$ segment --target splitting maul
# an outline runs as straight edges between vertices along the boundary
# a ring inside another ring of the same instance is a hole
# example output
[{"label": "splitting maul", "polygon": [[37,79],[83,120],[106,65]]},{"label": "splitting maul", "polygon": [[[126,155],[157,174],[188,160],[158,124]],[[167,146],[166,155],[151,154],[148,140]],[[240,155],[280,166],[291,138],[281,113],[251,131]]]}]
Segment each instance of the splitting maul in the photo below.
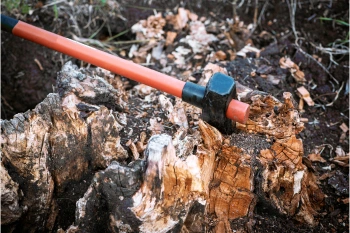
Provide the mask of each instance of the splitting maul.
[{"label": "splitting maul", "polygon": [[190,82],[185,82],[126,60],[61,36],[20,21],[1,14],[1,29],[23,38],[42,45],[57,51],[92,64],[128,78],[147,85],[180,98],[185,101],[203,109],[202,118],[210,124],[217,128],[222,132],[228,134],[232,133],[234,128],[232,120],[242,123],[247,121],[249,113],[249,105],[240,101],[236,100],[236,84],[233,78],[221,73],[215,73],[210,79],[206,87]]}]

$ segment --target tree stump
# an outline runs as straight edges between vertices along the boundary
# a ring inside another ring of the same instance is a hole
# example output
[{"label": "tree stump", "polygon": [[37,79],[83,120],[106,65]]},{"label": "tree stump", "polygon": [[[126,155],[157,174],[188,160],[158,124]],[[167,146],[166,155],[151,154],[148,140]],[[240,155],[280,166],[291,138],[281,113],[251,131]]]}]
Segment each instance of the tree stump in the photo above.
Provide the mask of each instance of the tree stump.
[{"label": "tree stump", "polygon": [[[254,225],[253,216],[256,203],[260,202],[273,211],[310,225],[317,224],[314,217],[322,205],[324,196],[317,184],[313,172],[303,162],[303,142],[296,137],[303,128],[295,103],[290,93],[284,93],[284,99],[280,101],[270,95],[239,85],[238,97],[251,105],[251,115],[246,125],[237,124],[235,134],[223,135],[215,128],[200,119],[201,110],[177,99],[173,99],[143,85],[138,85],[129,90],[125,89],[126,83],[109,72],[98,68],[94,70],[80,69],[68,62],[57,76],[57,93],[50,94],[32,110],[15,115],[12,120],[1,120],[1,135],[2,161],[1,168],[2,228],[7,232],[45,232],[49,231],[66,232],[230,232],[234,231],[251,232]],[[204,86],[207,79],[204,73],[200,81]]]}]

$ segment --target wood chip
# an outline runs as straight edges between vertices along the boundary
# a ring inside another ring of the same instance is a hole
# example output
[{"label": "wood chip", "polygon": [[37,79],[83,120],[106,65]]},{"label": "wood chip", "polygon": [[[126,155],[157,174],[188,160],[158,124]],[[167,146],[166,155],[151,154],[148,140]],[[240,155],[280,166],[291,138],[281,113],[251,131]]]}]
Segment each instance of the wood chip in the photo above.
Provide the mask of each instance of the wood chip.
[{"label": "wood chip", "polygon": [[344,198],[346,199],[342,199],[342,201],[344,204],[348,204],[349,202],[349,198]]},{"label": "wood chip", "polygon": [[302,86],[298,88],[297,89],[298,93],[300,97],[304,99],[306,103],[310,106],[314,106],[314,102],[310,96],[310,94],[307,89],[303,86]]},{"label": "wood chip", "polygon": [[187,80],[192,82],[197,81],[195,80],[197,79],[192,76],[190,76],[190,78],[189,76]]},{"label": "wood chip", "polygon": [[247,45],[242,49],[238,52],[237,53],[236,55],[244,58],[246,57],[246,53],[250,52],[254,52],[256,53],[256,57],[259,57],[260,55],[260,50],[254,47],[253,47],[249,44]]},{"label": "wood chip", "polygon": [[332,159],[332,160],[345,161],[347,163],[349,163],[349,155],[345,156],[337,156],[333,158]]},{"label": "wood chip", "polygon": [[277,85],[280,83],[281,79],[281,77],[277,75],[272,75],[268,74],[267,76],[267,80],[272,83],[272,84]]},{"label": "wood chip", "polygon": [[325,173],[321,176],[319,178],[320,181],[324,180],[334,175],[335,173],[335,171],[331,172],[327,172]]},{"label": "wood chip", "polygon": [[322,158],[320,154],[309,154],[308,157],[310,161],[314,162],[318,162],[325,163],[326,161],[326,160]]},{"label": "wood chip", "polygon": [[281,68],[285,69],[289,69],[294,67],[295,63],[288,58],[282,57],[279,62]]},{"label": "wood chip", "polygon": [[192,21],[197,21],[198,19],[198,15],[189,11],[190,10],[187,10],[188,16],[188,18]]},{"label": "wood chip", "polygon": [[132,141],[131,144],[127,147],[129,147],[132,153],[134,160],[135,160],[139,159],[140,155],[136,146]]},{"label": "wood chip", "polygon": [[338,160],[332,160],[331,162],[343,167],[349,167],[349,164]]},{"label": "wood chip", "polygon": [[300,71],[300,69],[298,65],[297,65],[292,61],[288,58],[282,57],[279,62],[281,68],[285,69],[289,69],[294,79],[298,82],[302,83],[306,82],[305,75],[303,71]]},{"label": "wood chip", "polygon": [[335,153],[337,157],[345,157],[346,155],[344,151],[341,146],[337,146],[335,150]]},{"label": "wood chip", "polygon": [[157,119],[153,118],[152,117],[149,121],[150,126],[147,128],[152,131],[152,135],[157,134],[161,134],[164,130],[164,128],[162,124],[157,122]]},{"label": "wood chip", "polygon": [[230,59],[231,61],[235,59],[236,57],[235,51],[234,53],[232,50],[227,50],[228,55],[229,53]]},{"label": "wood chip", "polygon": [[123,49],[120,53],[120,57],[121,56],[125,57],[126,55],[126,51],[124,50]]},{"label": "wood chip", "polygon": [[128,146],[130,146],[132,142],[130,138],[126,143],[126,146],[130,147]]},{"label": "wood chip", "polygon": [[344,133],[345,133],[349,130],[348,126],[344,123],[342,123],[339,127],[341,128]]},{"label": "wood chip", "polygon": [[300,121],[306,123],[308,122],[308,118],[300,118]]},{"label": "wood chip", "polygon": [[147,136],[146,131],[145,133],[144,131],[140,133],[140,141],[142,144],[146,144],[145,143]]},{"label": "wood chip", "polygon": [[175,37],[176,39],[177,33],[175,32],[168,31],[166,36],[166,40],[165,45],[167,46],[173,44]]},{"label": "wood chip", "polygon": [[[296,72],[292,73],[292,75],[297,82],[306,82],[305,77],[305,75],[303,71],[297,70]],[[298,68],[299,70],[299,67]]]},{"label": "wood chip", "polygon": [[304,108],[304,102],[303,98],[300,98],[299,103],[298,109],[301,110],[305,109]]},{"label": "wood chip", "polygon": [[44,69],[41,64],[39,60],[35,58],[34,61],[38,66],[41,71],[45,70]]},{"label": "wood chip", "polygon": [[343,143],[346,138],[346,134],[347,133],[343,132],[342,133],[339,140],[340,143]]},{"label": "wood chip", "polygon": [[172,61],[173,59],[174,61],[175,56],[171,54],[169,54],[168,53],[167,58]]},{"label": "wood chip", "polygon": [[221,61],[226,60],[226,56],[227,57],[225,53],[225,51],[224,53],[221,49],[219,52],[218,50],[215,54],[215,57],[219,60]]}]

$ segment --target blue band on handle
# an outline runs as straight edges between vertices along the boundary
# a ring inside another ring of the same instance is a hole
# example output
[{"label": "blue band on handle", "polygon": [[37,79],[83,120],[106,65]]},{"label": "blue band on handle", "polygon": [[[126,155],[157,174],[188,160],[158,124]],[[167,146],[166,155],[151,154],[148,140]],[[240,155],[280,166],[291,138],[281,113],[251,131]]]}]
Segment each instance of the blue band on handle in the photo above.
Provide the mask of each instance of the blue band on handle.
[{"label": "blue band on handle", "polygon": [[182,91],[182,100],[193,105],[197,107],[202,108],[202,103],[204,96],[206,87],[201,86],[197,84],[190,82],[186,82],[186,83]]},{"label": "blue band on handle", "polygon": [[1,14],[1,30],[2,30],[12,33],[13,28],[15,27],[18,22],[18,20]]}]

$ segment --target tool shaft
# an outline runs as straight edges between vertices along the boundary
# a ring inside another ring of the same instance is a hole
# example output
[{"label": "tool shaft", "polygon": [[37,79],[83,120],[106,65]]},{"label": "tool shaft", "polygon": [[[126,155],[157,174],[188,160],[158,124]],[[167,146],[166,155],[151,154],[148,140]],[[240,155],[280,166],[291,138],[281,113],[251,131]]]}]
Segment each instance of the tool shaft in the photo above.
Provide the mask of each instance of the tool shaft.
[{"label": "tool shaft", "polygon": [[142,66],[132,62],[93,48],[72,40],[20,21],[16,25],[12,30],[13,34],[36,43],[40,44],[49,48],[100,67],[131,79],[155,88],[181,98],[182,96],[182,90],[185,84],[185,82],[164,74]]}]

